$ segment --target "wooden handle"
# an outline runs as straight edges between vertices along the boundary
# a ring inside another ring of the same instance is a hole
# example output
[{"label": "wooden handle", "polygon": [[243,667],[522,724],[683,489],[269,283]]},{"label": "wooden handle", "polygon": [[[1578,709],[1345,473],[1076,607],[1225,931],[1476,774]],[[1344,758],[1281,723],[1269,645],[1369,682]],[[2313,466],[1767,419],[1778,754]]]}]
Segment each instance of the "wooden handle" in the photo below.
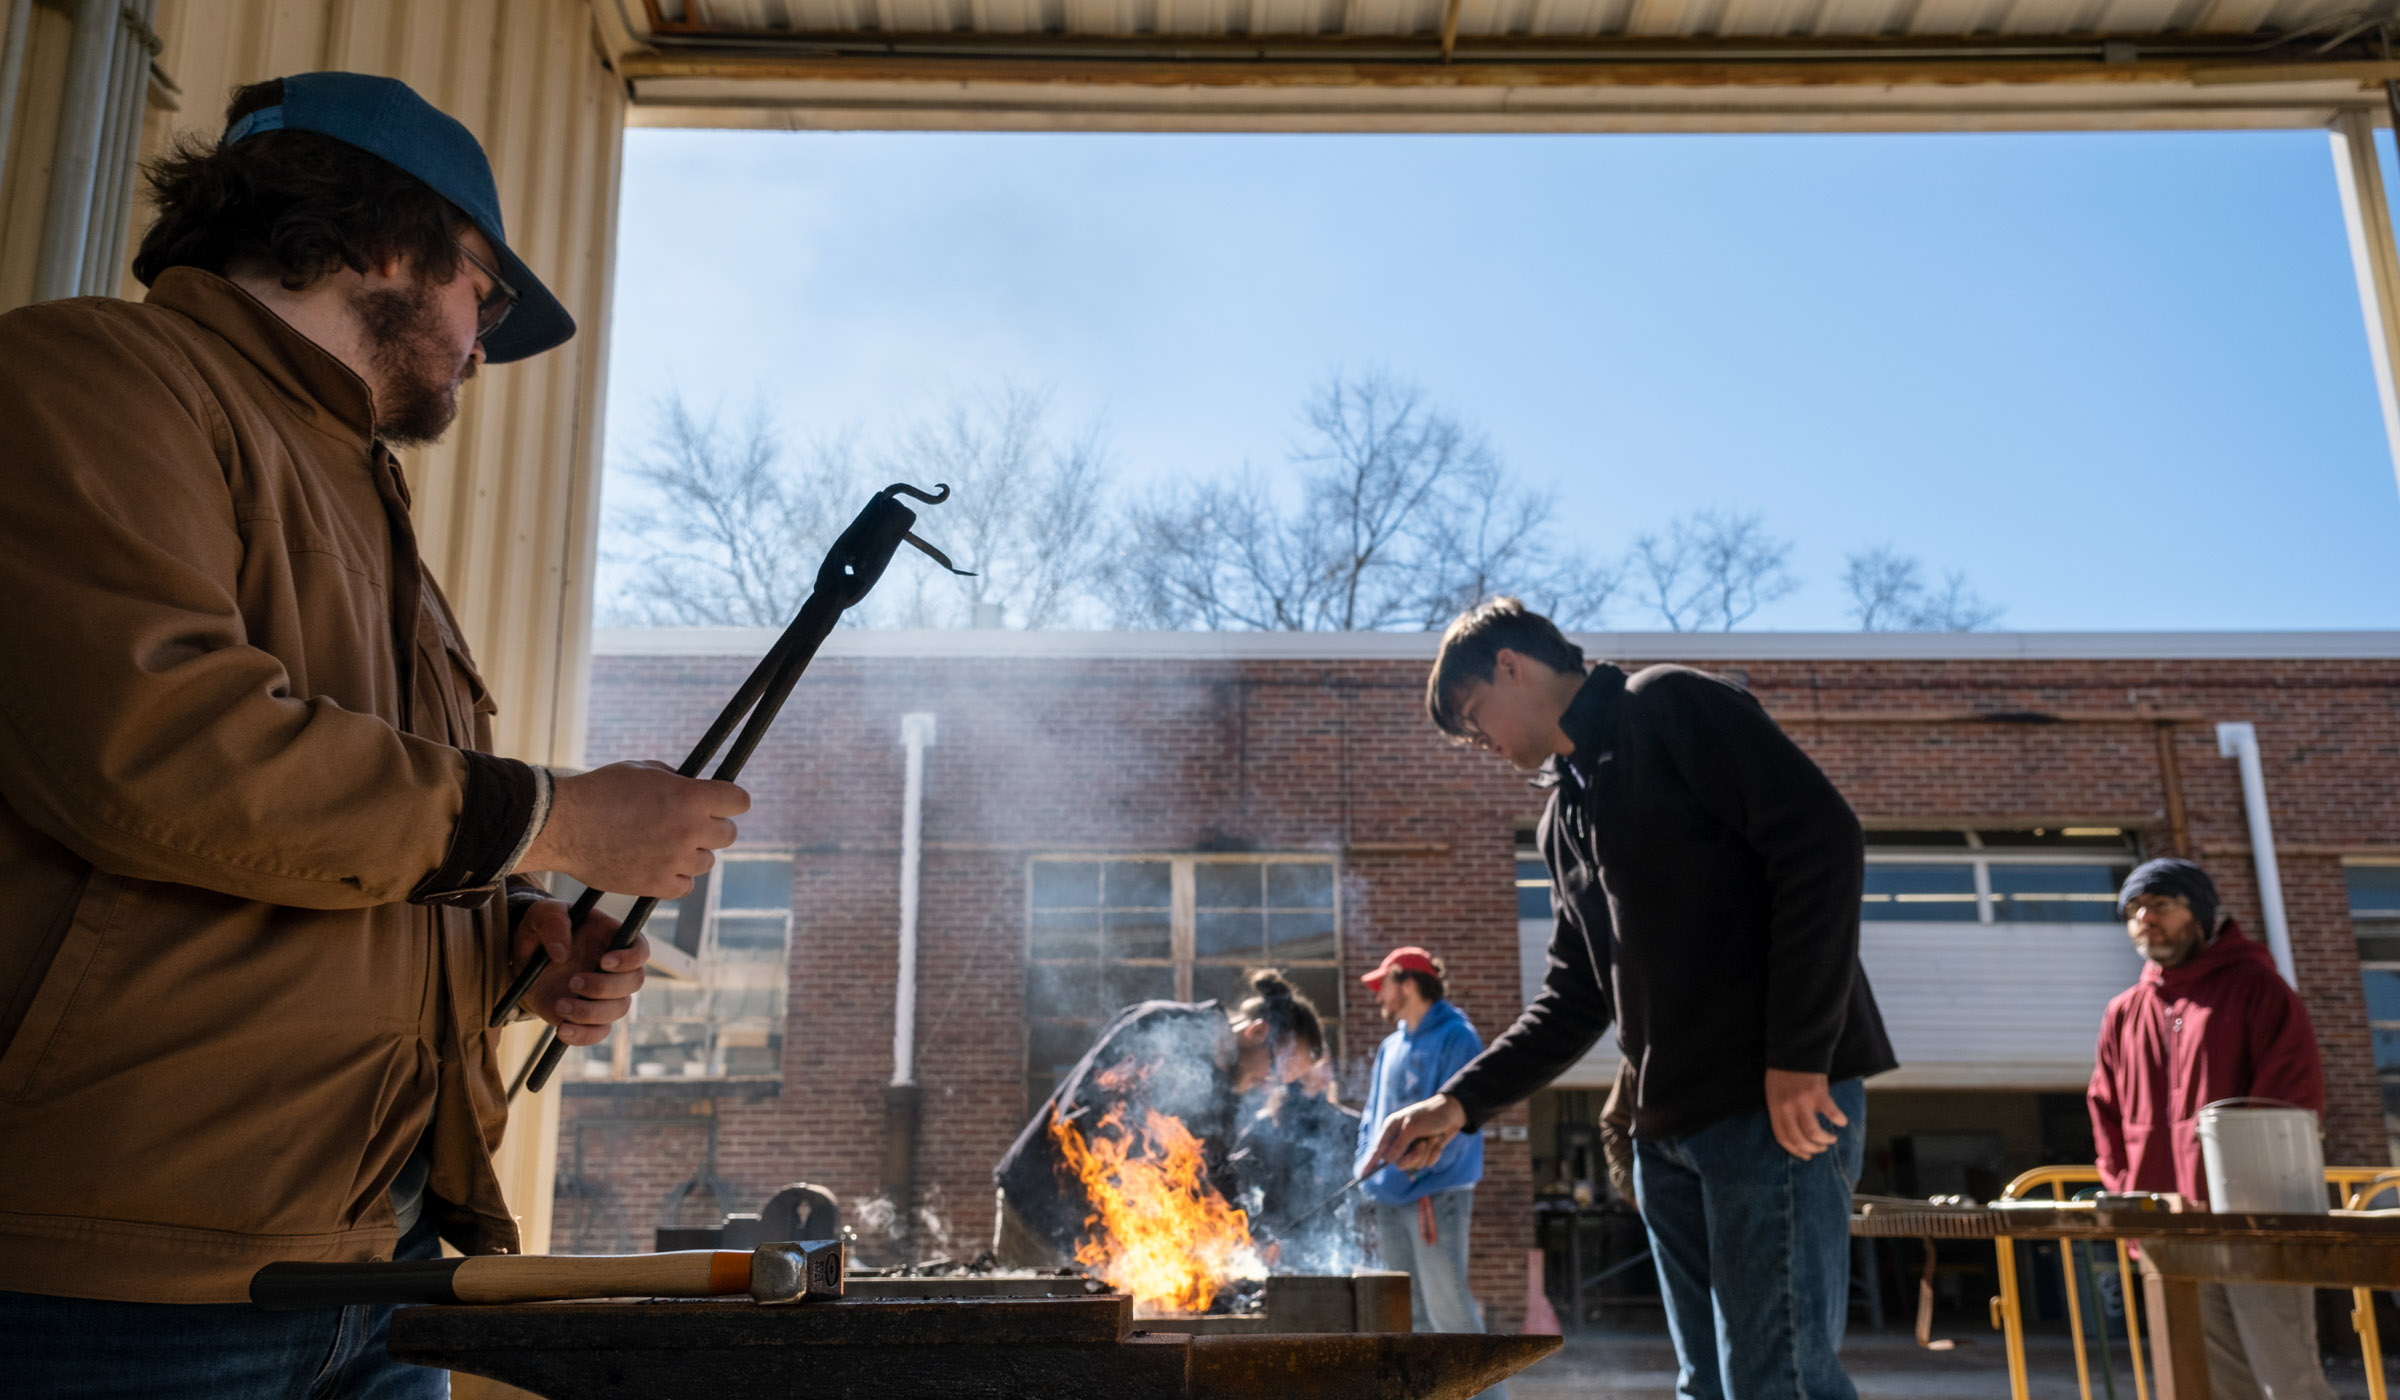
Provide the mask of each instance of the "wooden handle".
[{"label": "wooden handle", "polygon": [[696,1250],[633,1256],[480,1256],[462,1260],[452,1280],[452,1288],[461,1303],[512,1303],[580,1298],[646,1296],[700,1297],[748,1293],[753,1255],[749,1252]]}]

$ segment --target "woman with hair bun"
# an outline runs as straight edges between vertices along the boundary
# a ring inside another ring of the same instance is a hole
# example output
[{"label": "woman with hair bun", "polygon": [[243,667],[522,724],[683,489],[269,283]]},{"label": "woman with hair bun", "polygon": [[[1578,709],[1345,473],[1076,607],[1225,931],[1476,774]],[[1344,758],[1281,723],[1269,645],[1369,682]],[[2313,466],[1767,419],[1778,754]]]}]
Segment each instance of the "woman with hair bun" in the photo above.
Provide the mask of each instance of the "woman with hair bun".
[{"label": "woman with hair bun", "polygon": [[1206,1176],[1227,1201],[1239,1200],[1239,1184],[1230,1162],[1242,1098],[1258,1089],[1291,1083],[1324,1056],[1325,1034],[1315,1005],[1272,968],[1247,973],[1250,995],[1228,1010],[1218,1002],[1147,1001],[1120,1011],[1023,1130],[994,1170],[999,1199],[993,1252],[1005,1267],[1052,1267],[1070,1262],[1090,1208],[1088,1194],[1062,1157],[1051,1130],[1054,1123],[1068,1124],[1087,1138],[1110,1118],[1137,1132],[1151,1110],[1179,1119],[1202,1144]]}]

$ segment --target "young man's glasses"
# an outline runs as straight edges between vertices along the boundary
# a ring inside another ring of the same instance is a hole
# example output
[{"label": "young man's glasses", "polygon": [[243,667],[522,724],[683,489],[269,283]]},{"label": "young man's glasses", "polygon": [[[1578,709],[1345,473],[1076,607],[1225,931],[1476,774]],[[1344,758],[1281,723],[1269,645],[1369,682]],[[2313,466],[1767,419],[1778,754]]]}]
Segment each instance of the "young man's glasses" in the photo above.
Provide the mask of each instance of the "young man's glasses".
[{"label": "young man's glasses", "polygon": [[477,309],[477,340],[486,340],[506,318],[518,299],[518,294],[497,271],[461,242],[457,249],[492,282],[493,290],[479,299]]}]

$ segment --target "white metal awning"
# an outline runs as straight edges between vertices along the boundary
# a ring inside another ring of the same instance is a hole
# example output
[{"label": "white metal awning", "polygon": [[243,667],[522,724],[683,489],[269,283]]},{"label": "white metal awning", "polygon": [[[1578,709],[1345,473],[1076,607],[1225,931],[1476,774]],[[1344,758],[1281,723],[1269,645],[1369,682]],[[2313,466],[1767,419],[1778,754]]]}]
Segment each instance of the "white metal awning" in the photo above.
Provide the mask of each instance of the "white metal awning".
[{"label": "white metal awning", "polygon": [[613,62],[633,95],[635,124],[1029,129],[1674,131],[1923,130],[2318,126],[2345,110],[2382,108],[2382,81],[2399,74],[2382,42],[2394,6],[2342,0],[1691,0],[698,0],[596,0]]}]

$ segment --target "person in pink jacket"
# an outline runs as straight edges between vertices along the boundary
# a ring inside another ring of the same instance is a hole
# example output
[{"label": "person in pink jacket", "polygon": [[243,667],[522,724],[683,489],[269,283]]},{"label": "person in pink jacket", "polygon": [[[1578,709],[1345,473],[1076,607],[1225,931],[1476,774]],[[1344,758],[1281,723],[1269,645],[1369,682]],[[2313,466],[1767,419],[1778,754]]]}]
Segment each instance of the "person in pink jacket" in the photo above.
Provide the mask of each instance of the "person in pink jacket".
[{"label": "person in pink jacket", "polygon": [[[2168,858],[2138,866],[2120,891],[2118,909],[2146,964],[2137,983],[2111,1001],[2104,1014],[2088,1096],[2102,1181],[2110,1191],[2172,1191],[2205,1202],[2208,1188],[2196,1129],[2202,1107],[2232,1097],[2272,1099],[2322,1113],[2324,1097],[2322,1062],[2307,1009],[2280,976],[2269,952],[2220,912],[2213,880],[2193,862]],[[2333,1400],[2317,1351],[2313,1291],[2303,1286],[2201,1284],[2212,1392],[2225,1400]]]}]

